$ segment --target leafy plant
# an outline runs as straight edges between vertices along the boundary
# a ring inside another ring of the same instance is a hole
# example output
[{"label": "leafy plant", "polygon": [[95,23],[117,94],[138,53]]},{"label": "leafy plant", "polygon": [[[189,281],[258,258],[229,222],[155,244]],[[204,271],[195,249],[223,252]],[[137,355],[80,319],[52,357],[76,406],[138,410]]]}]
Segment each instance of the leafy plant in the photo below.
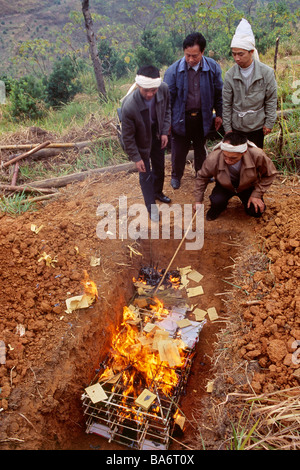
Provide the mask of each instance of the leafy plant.
[{"label": "leafy plant", "polygon": [[46,102],[51,106],[58,107],[72,100],[77,93],[81,91],[81,84],[77,78],[78,70],[76,64],[69,56],[64,56],[61,60],[57,60],[53,66],[53,70],[46,82]]},{"label": "leafy plant", "polygon": [[157,30],[151,30],[147,29],[142,33],[141,40],[141,45],[138,46],[135,51],[135,56],[137,65],[140,66],[144,65],[151,64],[159,68],[163,66],[171,63],[175,60],[175,56],[174,51],[172,45],[170,41],[166,36],[162,36]]},{"label": "leafy plant", "polygon": [[107,39],[101,39],[98,50],[98,54],[101,61],[103,75],[110,78],[114,77],[114,78],[118,79],[127,75],[129,71],[135,67],[135,64],[132,59],[133,57],[133,53],[129,51],[122,52],[116,50],[112,45],[110,45]]},{"label": "leafy plant", "polygon": [[254,423],[250,430],[248,430],[249,422],[251,415],[251,410],[247,417],[246,422],[242,424],[243,420],[243,416],[244,412],[242,412],[236,428],[232,422],[232,431],[233,433],[230,444],[230,450],[246,450],[246,446],[250,444],[252,435],[253,435],[259,423],[259,419]]},{"label": "leafy plant", "polygon": [[45,114],[45,106],[43,101],[45,90],[42,80],[35,78],[31,76],[27,76],[11,82],[9,112],[10,110],[11,115],[14,120],[37,119],[41,117]]},{"label": "leafy plant", "polygon": [[12,216],[17,216],[27,211],[35,211],[35,204],[27,199],[25,192],[23,191],[21,194],[17,193],[12,196],[3,196],[0,200],[0,211],[8,214]]}]

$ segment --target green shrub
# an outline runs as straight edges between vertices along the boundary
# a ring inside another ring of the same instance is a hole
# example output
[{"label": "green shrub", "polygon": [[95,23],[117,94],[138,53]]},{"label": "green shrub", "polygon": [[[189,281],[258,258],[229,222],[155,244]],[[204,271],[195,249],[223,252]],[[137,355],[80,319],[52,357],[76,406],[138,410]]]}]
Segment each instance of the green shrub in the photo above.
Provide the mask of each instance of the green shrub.
[{"label": "green shrub", "polygon": [[44,85],[42,81],[31,76],[23,77],[17,80],[13,80],[10,84],[10,94],[9,111],[13,120],[36,119],[42,117],[45,113],[45,107],[44,103],[45,89]]},{"label": "green shrub", "polygon": [[119,79],[127,75],[136,65],[132,60],[133,53],[125,51],[118,51],[110,45],[107,40],[101,40],[99,45],[98,52],[99,58],[101,62],[102,66],[103,75],[110,78]]},{"label": "green shrub", "polygon": [[77,93],[81,91],[81,84],[77,77],[78,72],[78,68],[74,61],[68,56],[67,56],[55,62],[52,72],[46,82],[46,103],[53,107],[58,107],[72,100]]},{"label": "green shrub", "polygon": [[170,65],[176,59],[173,47],[171,42],[169,38],[160,36],[157,31],[153,30],[145,30],[142,35],[141,40],[141,44],[136,48],[135,53],[136,62],[139,67],[144,65],[151,64],[160,68],[165,65]]}]

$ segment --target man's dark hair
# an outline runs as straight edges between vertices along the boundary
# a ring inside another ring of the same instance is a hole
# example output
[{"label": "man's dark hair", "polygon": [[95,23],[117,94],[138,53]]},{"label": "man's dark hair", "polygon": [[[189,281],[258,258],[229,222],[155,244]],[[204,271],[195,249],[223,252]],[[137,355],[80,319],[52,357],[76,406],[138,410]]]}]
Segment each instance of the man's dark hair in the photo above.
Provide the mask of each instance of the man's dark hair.
[{"label": "man's dark hair", "polygon": [[140,75],[155,79],[160,77],[160,72],[158,68],[154,66],[150,65],[147,65],[140,67],[138,71],[137,70],[137,75]]},{"label": "man's dark hair", "polygon": [[197,32],[195,32],[188,35],[183,42],[183,50],[184,50],[189,47],[192,47],[196,45],[199,45],[200,51],[203,52],[206,46],[206,40],[202,34]]},{"label": "man's dark hair", "polygon": [[224,142],[230,143],[231,145],[236,146],[241,145],[247,142],[247,138],[246,135],[236,132],[230,132],[224,136],[223,141]]}]

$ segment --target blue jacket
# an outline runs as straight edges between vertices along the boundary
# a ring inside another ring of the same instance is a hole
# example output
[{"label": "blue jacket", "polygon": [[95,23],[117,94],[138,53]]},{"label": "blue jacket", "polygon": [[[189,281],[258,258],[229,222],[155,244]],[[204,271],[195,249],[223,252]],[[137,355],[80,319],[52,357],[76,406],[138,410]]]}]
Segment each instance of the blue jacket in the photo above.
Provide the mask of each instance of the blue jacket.
[{"label": "blue jacket", "polygon": [[[222,117],[222,91],[223,85],[221,68],[213,59],[203,56],[203,66],[200,75],[200,84],[201,106],[203,122],[204,135],[207,135],[211,128],[213,120],[213,110],[217,116]],[[172,131],[180,135],[185,135],[185,104],[187,99],[188,85],[188,78],[187,65],[184,57],[171,65],[166,71],[164,76],[164,80],[169,86],[171,100],[172,122]]]}]

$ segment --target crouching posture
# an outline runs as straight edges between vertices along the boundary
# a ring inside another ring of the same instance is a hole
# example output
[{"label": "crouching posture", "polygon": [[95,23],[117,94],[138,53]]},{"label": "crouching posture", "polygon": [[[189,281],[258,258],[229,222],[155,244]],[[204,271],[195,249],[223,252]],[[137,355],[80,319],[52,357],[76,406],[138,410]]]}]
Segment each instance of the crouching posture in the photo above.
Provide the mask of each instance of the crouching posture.
[{"label": "crouching posture", "polygon": [[260,217],[265,210],[265,204],[263,200],[263,196],[270,186],[276,177],[277,173],[276,169],[273,163],[263,150],[257,147],[253,143],[248,141],[246,136],[235,132],[231,132],[226,135],[221,143],[216,146],[205,161],[201,169],[197,174],[195,191],[196,209],[198,204],[203,203],[204,194],[207,186],[213,177],[215,180],[215,185],[210,196],[211,205],[206,216],[206,220],[214,220],[226,209],[229,200],[234,196],[238,196],[243,204],[247,214],[254,217]]}]

